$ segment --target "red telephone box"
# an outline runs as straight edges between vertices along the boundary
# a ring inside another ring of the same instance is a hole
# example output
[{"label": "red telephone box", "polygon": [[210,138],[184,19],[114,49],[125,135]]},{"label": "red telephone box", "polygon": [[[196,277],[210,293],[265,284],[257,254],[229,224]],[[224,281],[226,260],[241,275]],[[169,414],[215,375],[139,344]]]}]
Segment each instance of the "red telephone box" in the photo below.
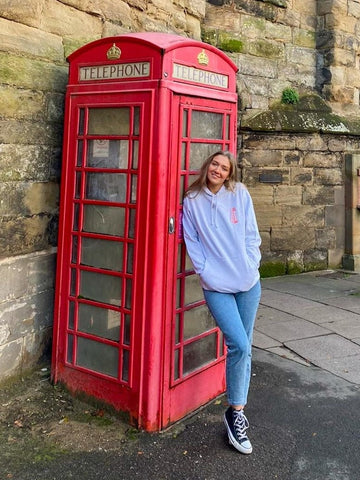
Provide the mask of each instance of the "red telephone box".
[{"label": "red telephone box", "polygon": [[187,256],[181,233],[181,217],[183,193],[196,176],[200,165],[209,154],[220,149],[235,152],[237,101],[235,75],[238,67],[222,52],[204,43],[170,34],[138,33],[100,39],[81,48],[68,57],[70,68],[66,100],[55,313],[52,375],[55,382],[62,381],[72,392],[83,392],[128,413],[133,424],[148,431],[160,430],[222,393],[225,387],[223,339],[205,305],[200,285]]}]

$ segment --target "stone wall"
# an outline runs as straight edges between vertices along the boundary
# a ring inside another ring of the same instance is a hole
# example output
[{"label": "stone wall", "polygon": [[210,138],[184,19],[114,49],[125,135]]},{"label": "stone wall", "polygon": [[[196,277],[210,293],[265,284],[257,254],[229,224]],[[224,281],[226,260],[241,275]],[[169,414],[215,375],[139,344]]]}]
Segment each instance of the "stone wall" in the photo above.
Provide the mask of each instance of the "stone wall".
[{"label": "stone wall", "polygon": [[176,33],[200,39],[200,25],[205,13],[205,0],[62,0],[0,0],[0,257],[1,286],[0,291],[0,378],[14,374],[32,366],[49,346],[52,324],[59,193],[64,96],[68,71],[66,57],[79,47],[98,38],[135,31],[159,31]]},{"label": "stone wall", "polygon": [[[360,5],[358,1],[344,0],[319,1],[305,0],[209,0],[203,27],[203,39],[226,51],[238,66],[239,118],[239,159],[241,163],[243,180],[253,195],[263,242],[262,275],[270,275],[299,272],[316,269],[341,267],[345,248],[344,239],[349,228],[345,221],[345,175],[344,160],[346,152],[356,152],[359,148],[359,56]],[[300,103],[295,108],[280,104],[284,88],[291,88],[299,95]],[[360,221],[359,210],[352,214]]]},{"label": "stone wall", "polygon": [[[0,290],[0,378],[18,372],[34,363],[50,343],[57,231],[64,95],[68,71],[65,57],[79,47],[98,38],[136,31],[157,31],[177,33],[208,42],[225,51],[239,67],[237,82],[239,97],[239,154],[243,178],[253,196],[263,241],[263,274],[286,273],[340,266],[344,248],[344,154],[359,150],[359,124],[348,120],[359,115],[360,89],[359,58],[360,2],[355,0],[109,0],[0,0],[0,270],[3,286]],[[315,101],[310,111],[287,110],[286,115],[278,109],[283,90],[288,87],[295,89],[302,99],[317,93],[327,108]]]}]

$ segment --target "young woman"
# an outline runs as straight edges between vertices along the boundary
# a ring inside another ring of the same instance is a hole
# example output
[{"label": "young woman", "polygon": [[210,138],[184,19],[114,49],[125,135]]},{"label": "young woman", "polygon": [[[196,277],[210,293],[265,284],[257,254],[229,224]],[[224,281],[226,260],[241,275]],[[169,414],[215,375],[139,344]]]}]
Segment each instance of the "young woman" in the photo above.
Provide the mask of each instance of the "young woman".
[{"label": "young woman", "polygon": [[258,268],[261,256],[259,248],[261,241],[250,194],[243,184],[237,181],[237,166],[234,158],[229,152],[219,151],[210,156],[201,167],[199,177],[189,188],[185,195],[183,207],[183,227],[185,243],[196,273],[200,276],[200,280],[206,302],[218,326],[223,332],[227,349],[226,372],[227,395],[230,406],[224,414],[224,419],[230,443],[239,451],[245,454],[252,453],[252,446],[246,432],[250,425],[244,413],[250,382],[252,335],[256,314],[260,299],[261,291]]}]

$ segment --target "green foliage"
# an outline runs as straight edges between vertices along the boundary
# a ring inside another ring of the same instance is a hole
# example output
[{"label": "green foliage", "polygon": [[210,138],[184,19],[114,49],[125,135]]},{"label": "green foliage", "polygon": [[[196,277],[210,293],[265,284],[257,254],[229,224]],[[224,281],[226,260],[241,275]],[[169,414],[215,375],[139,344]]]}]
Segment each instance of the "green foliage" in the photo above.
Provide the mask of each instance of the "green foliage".
[{"label": "green foliage", "polygon": [[299,95],[297,91],[295,89],[288,87],[289,88],[285,88],[282,93],[281,103],[286,104],[297,104],[299,101]]}]

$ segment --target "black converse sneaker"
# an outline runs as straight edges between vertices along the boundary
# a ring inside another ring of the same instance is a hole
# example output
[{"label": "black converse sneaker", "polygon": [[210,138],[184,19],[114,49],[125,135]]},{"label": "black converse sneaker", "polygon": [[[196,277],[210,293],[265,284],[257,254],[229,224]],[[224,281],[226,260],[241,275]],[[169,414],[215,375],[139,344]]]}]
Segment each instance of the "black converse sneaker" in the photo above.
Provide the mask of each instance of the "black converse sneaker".
[{"label": "black converse sneaker", "polygon": [[229,440],[229,443],[235,447],[238,451],[244,454],[252,454],[252,447],[251,443],[246,434],[246,430],[249,428],[249,424],[243,410],[236,410],[229,407],[224,415],[224,422],[226,426]]}]

